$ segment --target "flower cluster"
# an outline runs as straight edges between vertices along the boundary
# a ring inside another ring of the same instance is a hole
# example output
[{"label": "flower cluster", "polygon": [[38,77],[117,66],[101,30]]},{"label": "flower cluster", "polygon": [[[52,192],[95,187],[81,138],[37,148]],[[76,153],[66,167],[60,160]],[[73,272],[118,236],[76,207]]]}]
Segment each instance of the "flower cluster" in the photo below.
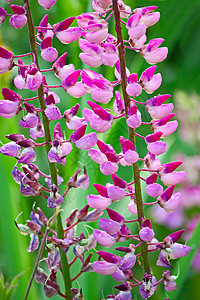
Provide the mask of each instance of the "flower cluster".
[{"label": "flower cluster", "polygon": [[[161,74],[156,72],[155,64],[161,62],[166,58],[168,49],[160,46],[164,41],[161,37],[147,41],[146,33],[148,28],[158,22],[160,15],[155,6],[132,9],[121,0],[92,0],[94,12],[84,13],[76,17],[70,17],[58,23],[51,25],[47,13],[42,19],[39,26],[33,26],[29,1],[25,0],[25,6],[9,5],[14,14],[10,19],[11,27],[22,28],[27,22],[29,27],[31,52],[24,55],[15,55],[10,51],[0,47],[0,74],[18,67],[18,75],[13,79],[17,90],[28,89],[31,97],[23,100],[21,95],[7,88],[2,89],[3,100],[0,100],[0,117],[11,118],[23,112],[19,125],[30,130],[30,138],[18,133],[5,135],[11,141],[0,147],[0,152],[5,155],[15,157],[17,162],[12,171],[13,178],[20,186],[21,193],[25,196],[39,196],[45,199],[48,207],[54,209],[52,217],[48,219],[38,206],[36,213],[33,206],[30,218],[25,225],[15,223],[22,234],[30,234],[31,241],[27,251],[32,252],[46,243],[48,255],[45,259],[49,274],[36,264],[35,273],[35,280],[44,286],[45,295],[50,298],[57,294],[64,298],[73,299],[83,299],[82,291],[73,288],[72,284],[83,272],[94,272],[104,275],[110,275],[121,284],[114,287],[120,292],[115,295],[109,295],[108,299],[132,299],[131,292],[133,288],[138,286],[142,299],[148,299],[154,292],[158,284],[164,282],[165,291],[176,290],[175,278],[168,269],[163,271],[162,278],[158,280],[153,276],[154,268],[152,262],[150,268],[149,252],[158,251],[158,259],[154,265],[172,269],[169,259],[176,259],[188,254],[191,247],[177,243],[184,230],[177,231],[159,241],[152,227],[151,220],[144,215],[144,205],[159,206],[170,214],[181,204],[181,196],[179,192],[173,194],[175,185],[185,181],[185,171],[175,171],[183,161],[161,163],[159,156],[167,151],[167,144],[162,140],[177,130],[178,122],[174,120],[173,103],[168,103],[169,94],[150,97],[144,102],[137,101],[137,97],[142,93],[152,94],[160,87],[162,80]],[[77,170],[74,175],[69,174],[66,191],[61,195],[58,186],[64,181],[57,173],[56,164],[66,165],[66,156],[75,148],[88,151],[88,156],[96,163],[100,165],[100,171],[103,175],[112,177],[106,177],[108,182],[104,185],[92,183],[98,194],[87,194],[87,205],[81,209],[72,211],[66,219],[64,229],[60,220],[60,208],[65,197],[74,188],[87,189],[90,183],[86,168],[80,176],[81,169]],[[60,56],[52,45],[55,38],[65,45],[77,41],[81,51],[79,57],[84,64],[88,65],[88,69],[76,69],[74,65],[66,63],[67,51]],[[151,65],[139,76],[129,70],[125,63],[125,50],[138,52]],[[54,90],[61,88],[70,95],[78,99],[89,93],[93,101],[89,100],[80,113],[80,103],[72,107],[67,107],[63,114],[57,105],[62,101]],[[119,119],[125,119],[126,125],[124,136],[119,136],[115,143],[121,146],[121,153],[116,152],[113,146],[104,142],[101,134],[110,130]],[[112,209],[113,204],[127,197],[129,198],[128,210],[134,217],[128,221],[119,213]],[[40,167],[36,165],[39,148],[45,146],[51,175],[43,173]],[[94,222],[98,220],[100,229],[94,229],[92,235],[77,234],[75,228],[81,222]],[[98,68],[101,64],[113,68],[116,79],[114,83],[89,67]],[[98,243],[108,249],[115,245],[121,256],[105,251],[97,251],[98,258],[91,263],[92,251]],[[117,174],[120,166],[126,168],[133,167],[133,182],[127,182]],[[136,279],[134,273],[134,266],[139,256],[143,259],[144,270],[142,278]],[[144,203],[141,194],[140,180],[145,181],[147,194],[156,200],[151,203]],[[80,271],[73,279],[70,275],[69,268],[78,259],[81,263]],[[143,139],[146,144],[146,154],[143,158],[137,149],[136,138]],[[48,72],[53,72],[60,81],[60,85],[54,86],[48,85]],[[57,269],[64,273],[65,292],[61,292],[57,276]],[[42,59],[52,64],[51,69],[41,70],[38,61],[39,52]],[[56,0],[39,0],[38,3],[47,10],[55,4]],[[114,16],[117,36],[109,34],[109,19]],[[135,131],[142,126],[149,127],[153,132],[143,137]],[[65,119],[67,127],[72,132],[67,137],[62,133],[60,119]],[[142,104],[151,118],[150,123],[143,120],[140,110]],[[2,24],[9,15],[0,7],[0,21]],[[138,232],[134,234],[129,226],[133,221],[138,223]],[[121,26],[126,28],[129,41],[123,41]],[[74,257],[72,261],[68,262],[68,251],[73,248]],[[23,63],[23,56],[32,56],[32,61],[28,64]],[[51,134],[49,124],[55,121],[53,134]],[[144,162],[144,169],[139,169],[138,161]],[[39,105],[31,103],[35,99],[39,99]],[[44,141],[39,143],[35,140],[44,137]],[[146,178],[142,176],[146,172],[151,175]],[[40,243],[39,236],[44,237]],[[129,139],[125,138],[129,132]],[[101,218],[104,213],[108,215]],[[89,254],[85,257],[87,250]]]}]

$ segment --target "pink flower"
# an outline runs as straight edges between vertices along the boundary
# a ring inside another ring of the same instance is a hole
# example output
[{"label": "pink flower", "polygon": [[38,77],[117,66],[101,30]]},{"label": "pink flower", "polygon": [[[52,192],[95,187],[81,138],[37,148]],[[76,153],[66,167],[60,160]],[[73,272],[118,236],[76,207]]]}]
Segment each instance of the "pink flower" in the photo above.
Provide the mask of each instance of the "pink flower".
[{"label": "pink flower", "polygon": [[156,183],[156,182],[158,175],[154,173],[155,174],[150,175],[146,180],[146,191],[148,195],[155,198],[157,197],[163,192],[163,188],[160,184]]},{"label": "pink flower", "polygon": [[58,51],[53,47],[51,47],[52,36],[51,38],[50,36],[45,38],[44,38],[41,44],[41,55],[43,59],[47,61],[52,62],[57,59],[58,55]]},{"label": "pink flower", "polygon": [[47,10],[48,10],[54,5],[56,5],[54,4],[58,1],[56,0],[38,0],[38,3]]},{"label": "pink flower", "polygon": [[[106,247],[108,247],[108,248],[113,246],[116,241],[116,238],[115,238],[104,231],[96,229],[93,232],[94,238],[98,243]],[[112,273],[114,273],[117,269],[114,269],[116,270]]]},{"label": "pink flower", "polygon": [[15,115],[19,113],[21,107],[21,103],[22,97],[13,91],[9,89],[5,88],[3,88],[2,91],[1,91],[4,98],[4,100],[0,100],[0,116],[6,118],[11,118],[15,116]]},{"label": "pink flower", "polygon": [[10,8],[13,10],[14,14],[15,15],[12,15],[9,21],[11,26],[15,28],[16,29],[20,29],[26,24],[27,20],[26,13],[26,9],[24,7],[15,5],[10,5]]},{"label": "pink flower", "polygon": [[151,221],[149,219],[145,219],[143,222],[142,227],[139,232],[139,234],[140,238],[144,241],[149,242],[153,239],[155,234],[151,226]]},{"label": "pink flower", "polygon": [[104,261],[94,261],[93,264],[93,268],[96,273],[104,275],[111,275],[117,271],[118,267],[116,264],[111,263]]},{"label": "pink flower", "polygon": [[164,40],[161,38],[156,38],[158,39],[153,39],[146,45],[142,46],[142,49],[141,54],[149,64],[156,64],[163,61],[167,56],[168,52],[168,48],[166,47],[157,48],[163,43]]},{"label": "pink flower", "polygon": [[126,90],[129,95],[133,97],[135,97],[139,96],[142,92],[142,88],[137,82],[138,75],[135,73],[132,74],[128,77],[127,82],[128,83],[127,86]]},{"label": "pink flower", "polygon": [[158,197],[158,204],[163,208],[169,213],[173,212],[176,208],[180,206],[181,202],[181,194],[179,192],[173,195],[172,194],[175,186],[174,185],[169,187]]},{"label": "pink flower", "polygon": [[41,73],[35,65],[34,63],[30,66],[30,70],[29,68],[26,81],[27,82],[27,86],[30,90],[34,91],[38,89],[40,86],[42,82],[42,75]]},{"label": "pink flower", "polygon": [[101,43],[107,38],[108,32],[108,25],[106,21],[102,19],[101,22],[101,23],[95,20],[87,25],[84,29],[86,30],[83,32],[82,33],[83,37],[89,41],[89,42],[97,44]]},{"label": "pink flower", "polygon": [[0,73],[5,73],[9,70],[11,70],[13,66],[14,54],[1,47],[0,48]]},{"label": "pink flower", "polygon": [[69,27],[72,23],[74,21],[75,17],[71,17],[67,19],[66,19],[60,23],[53,26],[54,28],[54,33],[56,36],[62,43],[67,44],[79,39],[81,35],[81,28],[77,27]]},{"label": "pink flower", "polygon": [[153,67],[150,67],[143,72],[139,80],[140,83],[143,89],[149,94],[153,93],[153,92],[159,88],[162,82],[162,77],[160,73],[154,75],[155,69],[158,67],[154,66],[151,66]]}]

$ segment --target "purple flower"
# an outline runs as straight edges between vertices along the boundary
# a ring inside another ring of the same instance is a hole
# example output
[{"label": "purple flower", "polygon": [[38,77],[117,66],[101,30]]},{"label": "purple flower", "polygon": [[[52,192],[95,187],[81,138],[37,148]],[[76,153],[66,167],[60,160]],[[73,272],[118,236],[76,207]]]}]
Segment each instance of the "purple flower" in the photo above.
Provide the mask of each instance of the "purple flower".
[{"label": "purple flower", "polygon": [[148,195],[155,198],[159,196],[163,192],[163,188],[160,184],[156,183],[156,182],[158,175],[154,173],[155,174],[150,175],[146,180],[146,191]]},{"label": "purple flower", "polygon": [[71,17],[67,19],[66,19],[60,23],[54,25],[54,33],[56,36],[62,43],[67,44],[79,39],[81,35],[81,28],[77,27],[69,27],[72,23],[74,21],[75,17]]},{"label": "purple flower", "polygon": [[164,282],[164,286],[165,290],[169,292],[169,291],[173,291],[177,289],[177,286],[175,280],[178,277],[176,276],[172,276],[170,271],[168,270],[166,271],[164,271],[163,274]]},{"label": "purple flower", "polygon": [[145,219],[143,222],[142,227],[139,232],[139,234],[140,238],[144,241],[149,242],[153,239],[155,234],[152,228],[151,227],[151,221],[149,219]]},{"label": "purple flower", "polygon": [[104,261],[94,261],[93,264],[93,268],[96,273],[104,275],[110,275],[116,272],[118,268],[119,267],[115,264]]},{"label": "purple flower", "polygon": [[24,7],[15,5],[10,5],[10,8],[13,10],[14,14],[15,15],[12,15],[9,21],[11,26],[15,28],[16,29],[20,29],[26,24],[27,20],[26,13],[26,9]]},{"label": "purple flower", "polygon": [[25,148],[20,154],[20,156],[18,158],[18,163],[21,163],[26,164],[34,162],[36,159],[36,152],[31,148]]},{"label": "purple flower", "polygon": [[30,234],[31,240],[29,246],[27,250],[28,252],[32,252],[38,249],[39,245],[39,239],[38,235],[32,234]]},{"label": "purple flower", "polygon": [[15,157],[17,157],[21,149],[21,147],[14,142],[10,142],[6,144],[1,147],[0,148],[0,152],[5,155]]},{"label": "purple flower", "polygon": [[174,210],[180,206],[181,202],[181,194],[179,192],[172,195],[173,191],[175,186],[174,185],[169,187],[158,197],[158,204],[163,208],[169,213],[173,212]]},{"label": "purple flower", "polygon": [[57,59],[58,55],[58,51],[53,47],[51,47],[52,37],[50,36],[44,38],[41,44],[41,55],[44,60],[50,62],[52,62]]},{"label": "purple flower", "polygon": [[51,191],[50,195],[47,200],[47,206],[51,208],[55,208],[60,205],[61,205],[63,201],[63,197],[58,193],[58,188],[54,185],[52,186],[51,187]]},{"label": "purple flower", "polygon": [[[93,232],[94,238],[98,243],[106,247],[110,247],[113,246],[116,241],[116,238],[115,238],[104,231],[103,231],[96,229]],[[113,272],[114,273],[116,270]]]}]

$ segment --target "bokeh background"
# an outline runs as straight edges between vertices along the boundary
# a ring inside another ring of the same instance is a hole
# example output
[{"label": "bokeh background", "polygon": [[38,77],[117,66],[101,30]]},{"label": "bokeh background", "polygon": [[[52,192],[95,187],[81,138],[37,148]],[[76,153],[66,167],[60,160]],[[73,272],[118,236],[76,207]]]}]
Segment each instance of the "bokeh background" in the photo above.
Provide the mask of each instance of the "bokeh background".
[{"label": "bokeh background", "polygon": [[[183,228],[188,228],[183,241],[192,246],[191,252],[188,256],[173,264],[174,268],[173,272],[175,276],[180,268],[180,274],[177,280],[178,288],[176,292],[166,293],[162,287],[158,287],[158,291],[151,299],[160,300],[169,297],[174,300],[199,299],[200,291],[200,254],[197,258],[200,234],[200,229],[198,223],[200,211],[200,53],[200,1],[196,0],[139,1],[127,0],[126,4],[133,8],[141,6],[157,5],[161,15],[159,23],[148,29],[148,40],[152,38],[161,37],[165,39],[164,45],[170,49],[167,59],[158,65],[157,72],[161,72],[163,77],[163,84],[155,94],[170,93],[175,109],[179,123],[179,128],[176,133],[166,139],[168,147],[167,154],[162,156],[162,163],[177,159],[184,159],[183,169],[187,170],[187,180],[177,188],[182,191],[183,203],[180,209],[169,215],[163,215],[159,210],[146,209],[146,214],[152,217],[156,234],[161,239],[171,232]],[[17,287],[13,299],[20,300],[24,298],[25,293],[36,257],[36,253],[30,253],[26,251],[30,238],[20,235],[14,224],[15,217],[23,210],[23,214],[19,220],[20,224],[29,218],[31,207],[35,201],[50,217],[51,211],[46,208],[46,203],[41,199],[25,198],[20,195],[19,186],[12,180],[11,171],[17,160],[0,155],[0,268],[6,280],[11,280],[15,275],[20,274]],[[85,165],[92,182],[104,184],[111,179],[101,175],[98,166],[93,165],[86,152],[75,150],[68,156],[65,168],[59,166],[60,174],[66,183],[76,169]],[[75,283],[75,287],[82,286],[85,299],[99,299],[113,292],[113,285],[118,284],[109,276],[98,276],[94,273],[85,274]],[[0,44],[16,54],[30,52],[26,26],[20,30],[14,30],[7,19],[0,29]],[[91,11],[91,2],[84,0],[58,0],[55,6],[48,11],[50,24],[57,23],[68,17]],[[73,190],[64,202],[63,211],[63,218],[67,217],[72,208],[82,207],[86,204],[86,191]],[[20,115],[12,119],[4,119],[0,117],[0,139],[2,143],[8,142],[4,136],[5,134],[21,132],[27,136],[29,132],[18,126]],[[78,55],[80,51],[75,41],[72,45],[64,45],[54,38],[54,45],[58,50],[60,55],[64,52],[68,51],[67,63],[73,63],[77,69],[83,67]],[[126,128],[123,120],[119,120],[104,136],[105,141],[111,143],[117,152],[121,151],[118,138],[122,134],[126,137]],[[131,71],[140,74],[148,65],[139,55],[127,50],[127,65]],[[39,24],[46,11],[38,5],[36,0],[30,0],[35,25]],[[58,93],[61,98],[60,108],[62,112],[78,101],[59,89]],[[17,71],[13,71],[5,74],[0,74],[0,88],[7,87],[14,89],[13,79]],[[34,282],[28,299],[46,299],[41,286]],[[47,161],[44,152],[40,151],[37,160],[41,170],[48,173]],[[127,218],[131,218],[130,214],[127,209],[127,200],[116,203],[116,208]],[[112,68],[99,66],[98,70],[108,79],[115,81]],[[131,181],[132,176],[130,167],[125,170],[121,168],[118,173],[124,180]],[[137,140],[141,155],[145,156],[146,150],[143,143]],[[51,73],[48,78],[48,84],[54,84],[58,82]],[[81,108],[91,98],[87,95],[80,100]],[[0,0],[0,5],[10,12],[9,6],[4,0]],[[138,279],[142,276],[140,268],[134,266]],[[154,274],[158,279],[161,275],[162,268],[156,270]],[[23,97],[31,97],[27,91],[19,91]],[[148,95],[142,94],[138,100],[143,101],[148,99]],[[135,289],[133,299],[142,299]],[[63,121],[62,128],[69,137],[69,133]],[[41,61],[41,67],[51,67],[47,63]],[[95,192],[91,183],[87,193]],[[111,33],[114,32],[112,20],[109,26]],[[144,134],[151,133],[146,131],[142,128],[139,133]],[[142,111],[143,118],[148,119],[148,114]],[[145,195],[143,186],[143,193],[145,201],[151,201]],[[156,256],[151,255],[152,262],[156,263]],[[16,0],[14,4],[22,5],[22,1]],[[73,274],[78,274],[79,264]],[[130,228],[134,234],[135,227]],[[80,229],[86,234],[84,227]],[[91,226],[98,227],[98,223]]]}]

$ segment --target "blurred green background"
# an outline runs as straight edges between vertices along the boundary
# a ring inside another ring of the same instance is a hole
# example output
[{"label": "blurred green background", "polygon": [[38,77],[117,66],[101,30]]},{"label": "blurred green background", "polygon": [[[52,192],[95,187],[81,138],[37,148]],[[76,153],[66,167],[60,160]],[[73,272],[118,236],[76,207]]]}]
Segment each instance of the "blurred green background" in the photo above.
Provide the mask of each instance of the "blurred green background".
[{"label": "blurred green background", "polygon": [[[164,45],[170,49],[167,59],[158,66],[156,71],[162,73],[163,81],[162,85],[155,94],[169,93],[173,96],[169,100],[174,102],[178,120],[180,125],[178,131],[166,140],[168,147],[167,154],[162,156],[162,162],[165,163],[178,157],[184,157],[185,162],[184,167],[188,172],[187,182],[178,188],[184,192],[184,201],[182,211],[183,220],[170,229],[160,220],[154,218],[155,234],[162,239],[173,230],[183,228],[200,213],[200,192],[196,194],[197,199],[195,203],[190,187],[195,187],[197,191],[200,190],[200,133],[200,12],[200,1],[196,0],[140,1],[127,0],[126,4],[133,8],[142,6],[157,5],[161,15],[160,22],[147,30],[147,39],[161,37],[165,39]],[[0,155],[0,197],[1,201],[0,218],[0,269],[4,275],[6,280],[10,280],[15,276],[23,272],[19,280],[14,299],[19,300],[24,298],[25,293],[36,257],[36,253],[30,253],[26,251],[30,238],[20,235],[13,221],[22,210],[23,214],[18,221],[23,224],[29,218],[31,208],[34,202],[43,208],[49,217],[52,212],[46,208],[45,202],[41,199],[25,198],[20,195],[19,186],[12,180],[11,171],[16,162],[15,159]],[[199,299],[200,291],[199,264],[196,268],[191,267],[191,262],[198,248],[200,232],[199,225],[188,242],[192,247],[191,254],[179,261],[180,275],[177,281],[178,285],[178,291],[166,294],[162,287],[158,287],[158,291],[151,299],[160,300],[169,297],[174,300]],[[118,284],[109,276],[98,276],[94,273],[82,275],[78,281],[74,283],[74,287],[82,286],[85,299],[91,299],[96,300],[113,293],[112,286]],[[67,158],[66,167],[59,166],[60,173],[66,182],[76,169],[83,163],[94,182],[104,184],[111,179],[101,175],[98,166],[93,165],[86,152],[75,150]],[[29,46],[26,26],[20,30],[14,30],[7,19],[1,27],[1,45],[17,54],[29,52]],[[91,2],[84,0],[76,0],[70,1],[58,0],[55,6],[48,11],[50,24],[57,23],[70,16],[74,16],[91,10]],[[65,202],[63,208],[63,220],[73,208],[82,207],[86,204],[86,193],[82,190],[71,190]],[[76,42],[70,45],[64,45],[54,38],[54,45],[58,50],[60,55],[64,52],[68,51],[67,63],[73,63],[77,69],[83,67],[78,57],[79,49]],[[9,120],[0,118],[0,140],[6,144],[5,134],[23,132],[28,138],[28,131],[18,127],[20,116]],[[104,136],[105,141],[111,143],[117,152],[121,151],[118,140],[119,135],[127,135],[123,120],[119,120]],[[132,72],[136,72],[140,75],[149,65],[139,55],[127,50],[127,65]],[[47,12],[37,4],[37,0],[30,0],[35,25],[38,25],[41,19]],[[58,107],[63,111],[75,104],[77,100],[60,90],[58,91],[62,104]],[[13,71],[6,74],[0,74],[0,88],[7,87],[14,89],[13,79],[17,71]],[[41,286],[34,282],[28,299],[46,299]],[[44,152],[39,152],[37,162],[43,172],[49,172]],[[127,209],[127,201],[121,201],[116,204],[115,208],[128,218],[132,218]],[[98,70],[108,79],[115,81],[112,68],[99,66]],[[126,169],[120,168],[119,174],[124,180],[131,181],[132,177],[130,168]],[[48,78],[48,84],[60,83],[51,73]],[[138,147],[141,151],[141,157],[145,155],[146,150],[142,142],[138,141]],[[80,100],[81,108],[91,98],[87,95]],[[9,6],[5,1],[1,0],[1,6],[11,13]],[[24,98],[34,96],[23,90],[19,92]],[[148,99],[148,95],[144,93],[137,99],[143,101]],[[62,128],[68,137],[70,133],[63,121]],[[153,274],[159,278],[162,272],[162,267]],[[133,299],[142,299],[135,289]],[[142,276],[139,268],[135,267],[138,279]],[[41,68],[51,66],[41,60]],[[95,193],[91,183],[87,193]],[[177,275],[177,264],[175,261],[173,274]],[[79,264],[75,265],[74,276],[78,273]],[[142,111],[143,119],[148,119],[148,114]],[[15,0],[13,4],[22,5],[22,1]],[[146,128],[142,128],[138,133],[145,134]],[[111,20],[109,31],[113,32],[113,24]],[[156,262],[156,256],[152,255],[152,262]],[[151,211],[147,209],[147,215],[152,215]],[[85,228],[80,229],[86,234]],[[133,225],[132,229],[133,233],[135,229]],[[29,61],[28,57],[24,62]]]}]

